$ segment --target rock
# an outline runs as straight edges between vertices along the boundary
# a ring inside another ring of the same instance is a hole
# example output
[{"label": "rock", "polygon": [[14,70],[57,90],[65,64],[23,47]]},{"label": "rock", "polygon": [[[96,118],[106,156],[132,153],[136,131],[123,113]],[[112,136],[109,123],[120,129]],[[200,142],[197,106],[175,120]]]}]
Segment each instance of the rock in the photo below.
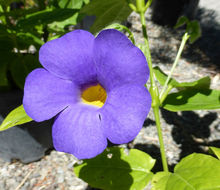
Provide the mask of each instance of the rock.
[{"label": "rock", "polygon": [[52,148],[52,143],[51,136],[49,132],[52,128],[49,126],[45,126],[45,123],[39,126],[39,124],[35,124],[35,126],[31,125],[30,128],[24,127],[24,128],[16,126],[5,131],[0,132],[0,157],[4,160],[9,162],[14,159],[19,159],[21,162],[26,163],[32,162],[38,160],[44,156],[45,155],[45,151],[51,148]]},{"label": "rock", "polygon": [[[42,122],[38,123],[33,121],[20,126],[16,126],[9,129],[5,131],[0,132],[0,157],[4,160],[9,162],[14,159],[19,159],[21,162],[26,163],[32,162],[38,160],[44,156],[46,151],[53,148],[52,138],[51,134],[52,126],[52,120],[48,120],[50,121]],[[22,91],[12,91],[14,92],[0,93],[0,123],[2,122],[4,117],[14,108],[21,104],[22,100]]]}]

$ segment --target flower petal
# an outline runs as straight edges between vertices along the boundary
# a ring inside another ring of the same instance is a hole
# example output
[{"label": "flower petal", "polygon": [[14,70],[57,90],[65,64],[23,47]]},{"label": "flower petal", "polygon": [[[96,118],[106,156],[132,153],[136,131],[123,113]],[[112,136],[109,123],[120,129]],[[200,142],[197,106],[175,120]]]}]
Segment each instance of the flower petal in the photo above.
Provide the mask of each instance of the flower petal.
[{"label": "flower petal", "polygon": [[151,97],[149,93],[145,87],[139,87],[135,85],[125,85],[118,88],[113,89],[108,95],[107,99],[104,106],[102,107],[100,111],[102,118],[101,117],[103,127],[105,130],[105,135],[111,142],[116,144],[127,143],[135,138],[141,129],[150,109],[151,105]]},{"label": "flower petal", "polygon": [[107,29],[99,33],[95,40],[94,45],[94,49],[93,53],[97,70],[97,77],[99,82],[104,86],[107,91],[117,86],[123,85],[127,83],[132,83],[144,85],[149,77],[149,71],[145,56],[141,51],[141,50],[134,46],[131,42],[125,35],[118,31],[113,29]]},{"label": "flower petal", "polygon": [[27,114],[33,119],[38,122],[50,119],[64,109],[70,104],[76,103],[79,98],[79,89],[70,81],[61,79],[50,74],[47,70],[43,69],[36,69],[30,73],[26,79],[24,90],[24,95],[23,102],[24,108]]},{"label": "flower petal", "polygon": [[64,79],[69,79],[73,81],[77,84],[81,85],[85,83],[93,83],[96,79],[96,71],[92,56],[92,52],[94,40],[94,36],[90,33],[86,31],[80,30],[75,30],[66,34],[60,38],[50,41],[46,43],[40,48],[39,55],[39,59],[44,68],[45,68],[52,73]]},{"label": "flower petal", "polygon": [[54,146],[56,150],[72,154],[79,159],[86,159],[94,157],[102,152],[106,148],[107,144],[107,139],[104,135],[103,128],[101,127],[101,123],[99,118],[99,114],[96,107],[91,106],[87,106],[80,104],[73,107],[69,107],[59,114],[55,121],[52,129],[52,133]]}]

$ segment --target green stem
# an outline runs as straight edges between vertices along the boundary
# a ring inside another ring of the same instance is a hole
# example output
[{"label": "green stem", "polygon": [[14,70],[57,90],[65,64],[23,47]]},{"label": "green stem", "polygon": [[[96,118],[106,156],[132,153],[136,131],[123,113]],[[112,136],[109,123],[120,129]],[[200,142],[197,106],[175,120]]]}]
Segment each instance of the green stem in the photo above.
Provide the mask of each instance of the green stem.
[{"label": "green stem", "polygon": [[144,12],[149,8],[152,2],[152,0],[148,0],[144,8]]},{"label": "green stem", "polygon": [[165,151],[163,140],[161,126],[160,126],[159,107],[159,103],[160,105],[158,89],[156,84],[154,80],[153,70],[152,63],[151,54],[149,46],[148,38],[146,28],[146,23],[144,13],[144,11],[140,11],[142,12],[139,12],[141,20],[142,27],[142,31],[144,38],[144,40],[146,47],[145,55],[147,59],[148,64],[150,71],[150,82],[151,84],[150,91],[152,98],[152,106],[155,118],[158,135],[159,139],[161,156],[163,166],[163,170],[166,171],[168,171],[168,166]]},{"label": "green stem", "polygon": [[188,32],[187,34],[186,32],[182,38],[181,44],[176,57],[170,72],[163,88],[160,94],[160,99],[162,99],[162,96],[164,100],[166,97],[164,97],[164,94],[166,90],[168,84],[170,80],[174,70],[175,70],[175,68],[179,60],[183,50],[186,43],[189,38]]},{"label": "green stem", "polygon": [[160,150],[162,162],[163,168],[164,171],[167,172],[169,171],[168,168],[166,157],[164,144],[163,142],[162,129],[161,131],[160,120],[159,111],[159,107],[154,107],[153,110],[156,123],[158,135],[159,140],[160,144]]},{"label": "green stem", "polygon": [[146,46],[146,56],[150,72],[150,82],[152,87],[156,86],[154,81],[153,70],[152,63],[151,54],[149,46],[148,37],[146,29],[146,23],[145,19],[144,12],[142,12],[138,14],[140,14],[140,15],[142,27],[142,32],[144,37],[144,41]]},{"label": "green stem", "polygon": [[138,13],[144,13],[145,11],[144,12],[145,4],[145,0],[136,0],[136,8]]},{"label": "green stem", "polygon": [[130,40],[131,40],[134,45],[135,45],[135,41],[133,33],[125,26],[124,25],[120,25],[121,28],[127,32],[129,36],[128,36]]},{"label": "green stem", "polygon": [[126,0],[126,2],[127,2],[129,7],[134,11],[136,12],[137,10],[136,6],[135,6],[131,0]]},{"label": "green stem", "polygon": [[131,3],[128,3],[129,7],[134,11],[136,12],[137,10],[135,5]]}]

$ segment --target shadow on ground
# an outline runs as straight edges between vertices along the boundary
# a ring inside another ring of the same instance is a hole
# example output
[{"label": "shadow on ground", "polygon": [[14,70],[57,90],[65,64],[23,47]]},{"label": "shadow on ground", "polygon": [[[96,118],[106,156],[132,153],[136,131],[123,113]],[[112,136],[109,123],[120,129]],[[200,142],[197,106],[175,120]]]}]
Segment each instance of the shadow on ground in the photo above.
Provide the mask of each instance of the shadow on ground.
[{"label": "shadow on ground", "polygon": [[[211,133],[220,131],[220,124],[215,126],[213,131],[211,131],[210,126],[217,118],[217,113],[212,112],[208,113],[201,118],[196,112],[190,111],[181,112],[181,116],[175,112],[172,112],[162,109],[161,112],[163,118],[168,124],[173,125],[172,134],[171,134],[174,141],[179,145],[180,150],[179,161],[184,157],[196,152],[197,153],[211,154],[207,151],[209,146],[220,147],[220,140],[209,140]],[[153,144],[136,144],[133,148],[138,149],[147,153],[157,160],[155,165],[152,171],[154,172],[163,171],[162,164],[160,155],[160,151],[159,147]],[[153,120],[146,120],[146,126],[150,124],[155,124]],[[169,170],[173,172],[175,165],[169,165]]]},{"label": "shadow on ground", "polygon": [[217,118],[217,113],[212,112],[208,113],[202,117],[201,117],[197,114],[195,112],[189,111],[181,112],[181,115],[176,114],[178,113],[168,111],[163,109],[162,108],[161,113],[166,122],[173,125],[172,134],[173,139],[176,143],[180,145],[181,152],[179,156],[180,159],[194,152],[208,154],[208,148],[209,146],[213,146],[220,147],[220,140],[212,141],[211,142],[208,138],[210,137],[211,133],[210,126]]},{"label": "shadow on ground", "polygon": [[[195,63],[199,64],[204,67],[210,68],[216,71],[220,71],[220,66],[219,62],[220,58],[220,22],[217,18],[215,11],[202,8],[200,8],[197,12],[195,19],[199,21],[202,31],[202,35],[195,43],[191,44],[187,43],[187,48],[184,49],[182,56],[184,58],[190,63]],[[171,27],[164,26],[164,30],[160,30],[160,36],[155,38],[160,39],[159,44],[154,47],[152,47],[151,51],[153,60],[157,63],[169,64],[173,63],[175,57],[177,52],[178,51],[173,48],[176,44],[179,49],[180,41],[178,44],[174,43],[172,37],[181,41],[182,36],[185,30],[184,26],[178,29],[174,29]]]},{"label": "shadow on ground", "polygon": [[[208,10],[203,8],[200,8],[197,13],[196,18],[200,23],[202,34],[201,38],[197,40],[194,44],[190,45],[183,54],[183,57],[187,58],[190,62],[196,62],[200,61],[199,64],[201,64],[205,67],[213,67],[214,65],[214,68],[219,70],[220,72],[220,66],[219,62],[220,56],[220,26],[220,21],[217,21],[217,17],[216,13],[212,10]],[[204,59],[203,54],[205,54],[208,59]]]}]

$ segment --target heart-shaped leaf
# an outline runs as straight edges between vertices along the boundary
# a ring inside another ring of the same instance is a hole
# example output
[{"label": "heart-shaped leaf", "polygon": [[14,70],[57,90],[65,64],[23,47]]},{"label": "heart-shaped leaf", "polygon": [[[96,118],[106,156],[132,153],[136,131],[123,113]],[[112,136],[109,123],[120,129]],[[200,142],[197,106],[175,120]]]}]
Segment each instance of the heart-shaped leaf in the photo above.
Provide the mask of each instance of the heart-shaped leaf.
[{"label": "heart-shaped leaf", "polygon": [[143,152],[136,149],[132,149],[128,152],[121,148],[115,147],[111,147],[103,152],[103,153],[92,159],[84,160],[83,164],[75,165],[74,168],[75,173],[78,177],[82,179],[88,183],[93,187],[99,188],[107,190],[136,190],[134,189],[142,190],[149,182],[154,174],[150,171],[153,167],[155,162],[156,161],[147,154]]},{"label": "heart-shaped leaf", "polygon": [[174,173],[166,172],[160,172],[154,175],[152,182],[153,186],[153,190],[216,190],[220,189],[220,161],[215,158],[208,155],[194,153],[184,158],[175,166]]}]

